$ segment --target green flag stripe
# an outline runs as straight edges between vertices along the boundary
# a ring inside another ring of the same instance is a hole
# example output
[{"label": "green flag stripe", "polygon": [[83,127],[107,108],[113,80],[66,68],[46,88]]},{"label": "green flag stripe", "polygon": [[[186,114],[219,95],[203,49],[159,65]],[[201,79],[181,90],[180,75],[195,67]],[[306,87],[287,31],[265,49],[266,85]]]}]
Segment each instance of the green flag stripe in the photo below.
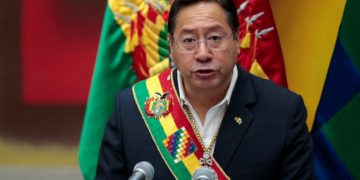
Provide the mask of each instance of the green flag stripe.
[{"label": "green flag stripe", "polygon": [[85,180],[91,180],[95,178],[95,176],[98,160],[98,155],[104,131],[107,120],[114,108],[114,101],[116,92],[121,89],[131,86],[136,78],[136,74],[131,69],[133,62],[131,55],[124,53],[125,41],[126,38],[123,33],[120,27],[114,19],[113,15],[108,5],[106,8],[98,53],[87,105],[81,137],[79,148],[79,163]]},{"label": "green flag stripe", "polygon": [[360,138],[360,133],[359,129],[360,125],[360,113],[358,113],[360,105],[360,93],[358,93],[353,99],[332,118],[329,122],[325,124],[322,128],[327,138],[336,150],[340,157],[345,163],[353,174],[356,179],[360,178],[360,168],[359,164],[360,160],[360,146],[357,142]]},{"label": "green flag stripe", "polygon": [[360,1],[358,0],[347,0],[347,2],[344,13],[339,35],[342,45],[349,55],[353,63],[357,66],[358,70],[360,70],[360,53],[359,49],[360,35],[359,31],[360,29],[360,22],[358,18],[360,17]]},{"label": "green flag stripe", "polygon": [[169,45],[167,39],[167,25],[165,25],[164,30],[160,31],[158,45],[159,49],[158,47],[158,52],[161,57],[161,60],[165,58],[169,57]]},{"label": "green flag stripe", "polygon": [[[333,117],[322,127],[323,131],[330,142],[355,179],[360,179],[360,168],[359,164],[360,160],[360,146],[356,140],[360,139],[360,131],[358,130],[360,126],[360,115],[359,111],[360,103],[360,92],[359,92]],[[358,31],[360,30],[360,21],[357,19],[360,15],[360,1],[356,0],[347,0],[341,25],[339,32],[340,41],[353,64],[360,70],[360,53],[359,49],[360,35]]]},{"label": "green flag stripe", "polygon": [[167,49],[169,48],[168,42],[166,38],[165,39],[161,38],[159,38],[159,43],[158,41],[159,47],[161,47]]},{"label": "green flag stripe", "polygon": [[159,46],[158,52],[161,57],[165,58],[169,57],[169,52],[168,48],[163,48]]},{"label": "green flag stripe", "polygon": [[151,132],[153,140],[154,140],[157,145],[158,149],[167,163],[173,174],[180,179],[190,179],[191,177],[190,173],[182,162],[176,163],[176,165],[174,161],[170,154],[167,150],[161,141],[167,137],[160,122],[151,118],[148,118],[145,111],[145,103],[148,97],[150,97],[147,91],[146,82],[147,81],[142,81],[137,83],[134,87],[134,91],[137,103],[144,119],[146,122],[148,127]]},{"label": "green flag stripe", "polygon": [[[167,40],[168,34],[168,28],[167,24],[165,24],[164,29],[160,32],[159,37],[160,37],[165,40]],[[168,47],[168,44],[167,45]]]}]

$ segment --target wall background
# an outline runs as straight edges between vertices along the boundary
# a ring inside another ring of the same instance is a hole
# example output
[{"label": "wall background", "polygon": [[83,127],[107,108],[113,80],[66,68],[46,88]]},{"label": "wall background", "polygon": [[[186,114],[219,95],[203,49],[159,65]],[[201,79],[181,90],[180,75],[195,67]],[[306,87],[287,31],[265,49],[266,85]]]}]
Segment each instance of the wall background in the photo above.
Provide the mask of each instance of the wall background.
[{"label": "wall background", "polygon": [[95,0],[0,0],[0,179],[5,174],[11,175],[10,167],[19,168],[24,170],[36,167],[69,166],[77,168],[77,148],[82,125],[84,111],[99,39],[101,27],[106,1]]}]

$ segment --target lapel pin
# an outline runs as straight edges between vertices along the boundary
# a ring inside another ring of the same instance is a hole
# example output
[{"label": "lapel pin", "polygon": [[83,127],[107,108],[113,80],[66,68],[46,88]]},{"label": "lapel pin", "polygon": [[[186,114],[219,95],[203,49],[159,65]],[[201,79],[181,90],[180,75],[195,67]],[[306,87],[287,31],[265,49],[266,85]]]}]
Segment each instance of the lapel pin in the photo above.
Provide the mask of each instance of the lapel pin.
[{"label": "lapel pin", "polygon": [[242,123],[242,119],[241,118],[237,116],[237,117],[234,118],[235,122],[239,125],[243,124]]}]

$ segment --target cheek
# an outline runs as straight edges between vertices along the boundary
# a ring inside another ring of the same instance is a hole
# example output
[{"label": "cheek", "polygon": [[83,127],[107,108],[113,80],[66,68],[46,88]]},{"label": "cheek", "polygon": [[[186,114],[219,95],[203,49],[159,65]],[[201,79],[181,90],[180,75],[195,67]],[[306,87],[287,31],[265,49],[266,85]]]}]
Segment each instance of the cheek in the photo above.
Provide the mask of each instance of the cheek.
[{"label": "cheek", "polygon": [[233,48],[228,48],[230,49],[226,49],[228,50],[224,52],[223,56],[226,60],[228,62],[230,61],[232,63],[236,63],[238,58],[238,53],[237,49]]},{"label": "cheek", "polygon": [[191,64],[186,56],[179,54],[174,53],[172,54],[173,56],[173,60],[176,67],[178,69],[181,71],[183,71],[189,69],[190,69]]},{"label": "cheek", "polygon": [[189,54],[185,54],[176,52],[172,52],[172,56],[174,61],[175,62],[179,64],[186,64],[190,63],[190,62],[192,58],[193,57]]},{"label": "cheek", "polygon": [[233,63],[236,63],[238,59],[238,57],[240,50],[237,46],[234,46],[233,48],[228,51],[231,51],[227,53],[229,53],[228,55],[230,59],[231,59]]}]

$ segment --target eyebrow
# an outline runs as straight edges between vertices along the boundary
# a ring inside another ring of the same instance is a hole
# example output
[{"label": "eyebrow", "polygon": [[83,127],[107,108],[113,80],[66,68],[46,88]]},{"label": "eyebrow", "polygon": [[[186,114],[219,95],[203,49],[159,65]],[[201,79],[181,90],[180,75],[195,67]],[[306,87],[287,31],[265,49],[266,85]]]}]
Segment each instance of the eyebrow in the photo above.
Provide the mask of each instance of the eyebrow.
[{"label": "eyebrow", "polygon": [[180,34],[185,33],[191,33],[195,32],[195,29],[190,28],[192,29],[187,29],[185,28],[181,30],[180,33]]},{"label": "eyebrow", "polygon": [[[211,25],[208,27],[206,27],[206,31],[225,31],[225,29],[221,26],[217,24],[213,24],[215,25]],[[183,28],[180,32],[180,34],[185,33],[192,33],[196,32],[196,29],[194,28],[188,27]]]}]

